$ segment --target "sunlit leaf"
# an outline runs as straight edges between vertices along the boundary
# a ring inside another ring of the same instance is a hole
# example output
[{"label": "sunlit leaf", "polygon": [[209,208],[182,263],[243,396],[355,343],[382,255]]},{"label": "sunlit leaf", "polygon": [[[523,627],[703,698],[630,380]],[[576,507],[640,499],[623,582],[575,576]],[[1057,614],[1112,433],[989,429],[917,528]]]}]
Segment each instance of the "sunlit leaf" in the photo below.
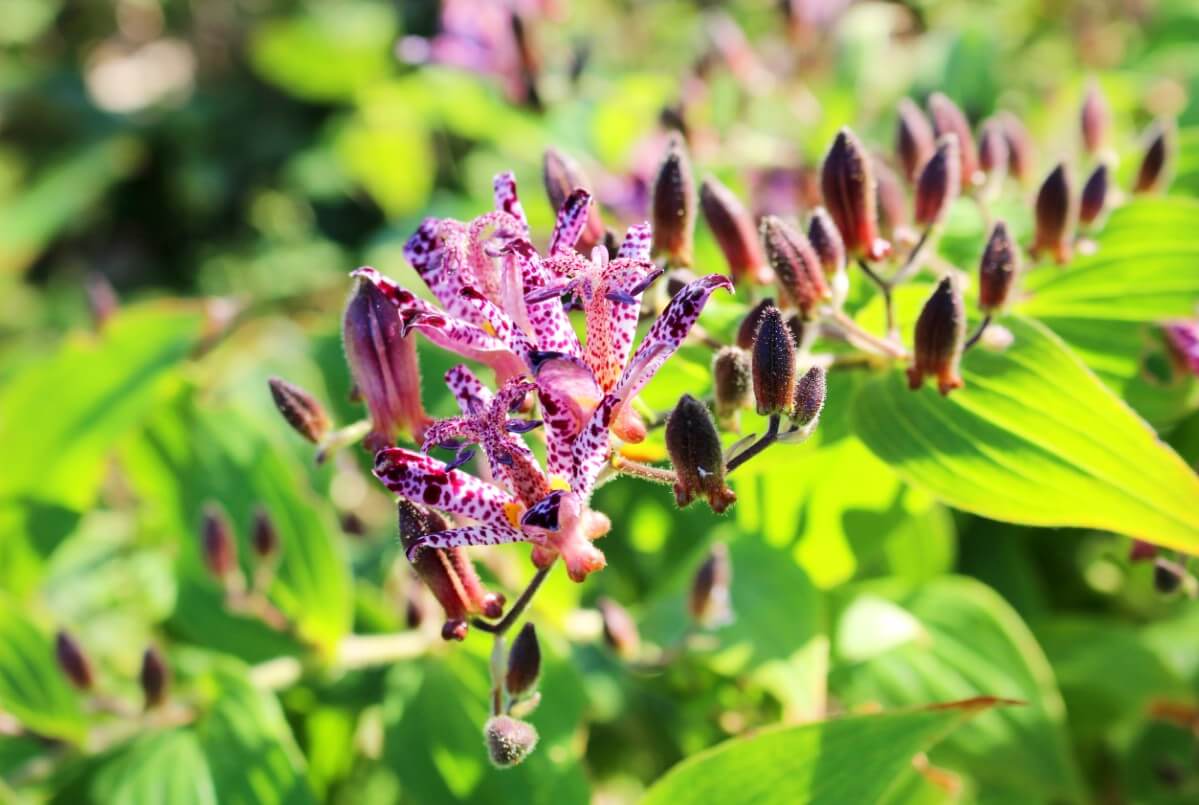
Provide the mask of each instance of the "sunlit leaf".
[{"label": "sunlit leaf", "polygon": [[12,714],[18,721],[37,733],[76,742],[85,737],[86,723],[81,700],[56,664],[53,636],[43,631],[17,606],[0,595],[0,708]]}]

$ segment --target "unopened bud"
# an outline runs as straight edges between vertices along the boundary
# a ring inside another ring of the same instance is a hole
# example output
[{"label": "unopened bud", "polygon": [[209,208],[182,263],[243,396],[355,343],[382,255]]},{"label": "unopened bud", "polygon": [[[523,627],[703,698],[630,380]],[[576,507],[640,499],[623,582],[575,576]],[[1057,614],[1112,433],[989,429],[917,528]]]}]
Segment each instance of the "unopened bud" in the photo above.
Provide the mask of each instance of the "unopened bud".
[{"label": "unopened bud", "polygon": [[533,688],[540,674],[541,660],[540,648],[534,625],[530,622],[526,622],[515,639],[509,652],[507,670],[505,681],[506,690],[510,696],[517,697]]},{"label": "unopened bud", "polygon": [[753,384],[758,413],[764,415],[780,414],[789,410],[793,400],[795,377],[795,344],[791,333],[777,308],[769,307],[763,314],[752,349],[752,366]]},{"label": "unopened bud", "polygon": [[1065,263],[1070,259],[1072,252],[1072,236],[1074,211],[1069,179],[1065,163],[1059,163],[1043,182],[1037,196],[1035,204],[1035,234],[1031,251],[1035,256],[1048,251],[1058,263]]},{"label": "unopened bud", "polygon": [[1199,321],[1189,320],[1178,320],[1167,323],[1164,327],[1167,348],[1171,359],[1180,373],[1193,375],[1199,378]]},{"label": "unopened bud", "polygon": [[939,222],[957,197],[961,187],[960,162],[957,153],[958,147],[957,136],[951,133],[942,136],[938,139],[937,148],[933,155],[925,164],[920,173],[916,189],[915,208],[915,220],[918,225],[929,227]]},{"label": "unopened bud", "polygon": [[808,239],[819,260],[826,278],[831,281],[834,276],[846,269],[847,260],[845,247],[839,231],[825,207],[817,207],[811,214],[808,229]]},{"label": "unopened bud", "polygon": [[797,381],[791,417],[793,424],[800,427],[805,427],[816,423],[822,411],[827,394],[827,381],[826,370],[819,366],[813,366]]},{"label": "unopened bud", "polygon": [[914,364],[908,369],[909,387],[914,390],[919,389],[926,375],[934,376],[938,382],[938,388],[942,396],[963,385],[958,369],[965,338],[966,319],[961,296],[951,276],[946,276],[940,282],[923,307],[915,328],[914,349]]},{"label": "unopened bud", "polygon": [[874,159],[873,168],[876,181],[876,197],[879,228],[883,237],[893,239],[909,222],[907,194],[898,176],[880,159]]},{"label": "unopened bud", "polygon": [[1099,152],[1106,139],[1110,124],[1110,111],[1106,100],[1097,82],[1091,81],[1088,85],[1081,108],[1080,117],[1080,123],[1083,143],[1087,152],[1093,155]]},{"label": "unopened bud", "polygon": [[[555,214],[575,189],[583,189],[594,194],[594,188],[580,165],[568,155],[552,147],[546,150],[543,161],[543,178],[546,191],[552,208]],[[582,254],[589,255],[593,247],[604,240],[605,230],[597,203],[589,205],[587,222],[574,247]]]},{"label": "unopened bud", "polygon": [[978,145],[979,155],[979,167],[988,179],[996,177],[1001,177],[1008,171],[1010,157],[1008,141],[1004,135],[1001,124],[996,120],[992,119],[984,123],[980,132]]},{"label": "unopened bud", "polygon": [[929,110],[935,133],[940,136],[950,133],[956,135],[958,142],[959,175],[963,187],[975,183],[978,166],[977,150],[969,122],[960,108],[944,94],[939,92],[933,94],[928,101]]},{"label": "unopened bud", "polygon": [[520,764],[534,749],[538,740],[538,734],[535,728],[527,722],[505,715],[499,715],[489,718],[484,727],[484,734],[491,762],[498,768],[507,768]]},{"label": "unopened bud", "polygon": [[722,543],[715,543],[708,556],[698,569],[693,579],[689,599],[689,613],[694,621],[701,625],[709,628],[724,625],[732,621],[732,614],[730,601],[731,567],[727,546]]},{"label": "unopened bud", "polygon": [[665,156],[654,180],[651,205],[652,209],[653,240],[652,253],[656,256],[665,256],[673,265],[691,265],[695,218],[696,196],[690,163],[682,138],[675,134],[670,137]]},{"label": "unopened bud", "polygon": [[267,559],[273,557],[279,550],[279,540],[278,533],[268,511],[264,507],[258,506],[254,512],[251,539],[251,544],[255,554],[261,559]]},{"label": "unopened bud", "polygon": [[997,118],[1007,145],[1009,173],[1022,183],[1028,183],[1032,178],[1037,163],[1032,139],[1020,118],[1009,112],[1001,112]]},{"label": "unopened bud", "polygon": [[201,544],[204,563],[211,575],[224,582],[237,567],[236,546],[231,527],[227,517],[221,508],[212,502],[204,506],[201,528]]},{"label": "unopened bud", "polygon": [[607,645],[621,657],[625,659],[632,659],[640,653],[640,638],[638,630],[632,618],[624,607],[607,597],[598,599],[597,606],[601,614],[603,629],[603,636]]},{"label": "unopened bud", "polygon": [[1156,558],[1158,551],[1157,545],[1138,539],[1133,539],[1130,547],[1129,560],[1133,562],[1144,561]]},{"label": "unopened bud", "polygon": [[1134,186],[1134,193],[1149,193],[1158,191],[1163,183],[1169,149],[1166,130],[1160,123],[1154,123],[1150,129],[1147,138],[1147,145],[1139,168]]},{"label": "unopened bud", "polygon": [[1079,207],[1079,219],[1081,224],[1089,226],[1098,220],[1106,206],[1109,178],[1108,166],[1104,163],[1100,163],[1094,169],[1084,185],[1081,195]]},{"label": "unopened bud", "polygon": [[105,275],[97,272],[91,272],[86,276],[85,283],[86,297],[94,328],[98,331],[102,329],[107,322],[119,309],[119,301],[114,288]]},{"label": "unopened bud", "polygon": [[1154,585],[1157,591],[1162,594],[1169,594],[1178,590],[1182,584],[1186,575],[1185,569],[1177,563],[1159,556],[1154,562]]},{"label": "unopened bud", "polygon": [[766,216],[761,223],[761,235],[766,248],[766,252],[775,276],[783,305],[797,308],[804,319],[810,319],[820,303],[831,298],[831,291],[825,279],[820,260],[805,235],[775,216]]},{"label": "unopened bud", "polygon": [[57,663],[60,669],[73,686],[81,690],[89,690],[94,684],[94,678],[90,662],[79,644],[74,637],[64,630],[60,630],[56,635],[55,642],[55,655]]},{"label": "unopened bud", "polygon": [[931,156],[935,147],[933,130],[927,118],[916,103],[905,97],[899,103],[895,143],[896,155],[905,179],[910,182],[914,181],[924,164]]},{"label": "unopened bud", "polygon": [[771,278],[753,220],[748,211],[731,190],[712,177],[707,177],[700,187],[700,204],[705,219],[729,266],[730,275],[736,284],[746,280],[759,284],[767,284]]},{"label": "unopened bud", "polygon": [[773,299],[768,298],[760,301],[749,311],[739,326],[736,338],[736,344],[741,348],[748,351],[752,349],[755,338],[763,316],[766,310],[775,307]]},{"label": "unopened bud", "polygon": [[876,187],[870,158],[855,135],[847,128],[841,128],[822,164],[821,185],[825,205],[841,233],[847,252],[871,260],[881,259],[890,253],[890,244],[880,238],[878,234]]},{"label": "unopened bud", "polygon": [[1019,252],[1011,238],[1006,225],[1003,221],[997,221],[992,230],[980,261],[979,276],[979,309],[987,315],[1003,307],[1009,296],[1014,279],[1019,268]]},{"label": "unopened bud", "polygon": [[278,410],[295,431],[312,443],[319,443],[329,430],[330,422],[322,406],[309,392],[278,377],[271,377],[268,382],[272,397]]},{"label": "unopened bud", "polygon": [[739,347],[732,346],[722,348],[713,359],[712,368],[716,415],[722,422],[734,420],[740,409],[749,407],[752,401],[752,373],[749,352]]},{"label": "unopened bud", "polygon": [[665,443],[677,478],[674,488],[677,503],[681,507],[687,506],[696,497],[705,497],[713,511],[721,513],[737,499],[725,482],[723,451],[719,433],[706,404],[685,393],[667,419],[665,431]]},{"label": "unopened bud", "polygon": [[139,678],[143,694],[145,710],[150,710],[160,705],[166,700],[169,684],[169,671],[164,657],[155,647],[151,646],[144,650]]},{"label": "unopened bud", "polygon": [[343,325],[344,347],[354,380],[369,410],[373,427],[368,446],[379,448],[391,446],[397,430],[419,438],[426,420],[420,398],[420,375],[414,337],[404,334],[400,318],[395,306],[373,282],[360,278],[345,310]]}]

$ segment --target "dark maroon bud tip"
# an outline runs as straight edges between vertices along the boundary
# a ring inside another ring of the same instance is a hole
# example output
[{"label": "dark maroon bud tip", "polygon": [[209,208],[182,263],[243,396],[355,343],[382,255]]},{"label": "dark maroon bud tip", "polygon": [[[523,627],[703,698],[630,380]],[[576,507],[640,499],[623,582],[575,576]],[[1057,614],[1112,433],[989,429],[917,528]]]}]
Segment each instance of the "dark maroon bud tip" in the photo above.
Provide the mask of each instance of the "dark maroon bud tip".
[{"label": "dark maroon bud tip", "polygon": [[781,300],[785,305],[798,309],[803,319],[810,319],[820,303],[831,298],[831,291],[826,281],[820,259],[805,235],[775,216],[766,216],[761,223],[761,234],[767,257],[774,272]]},{"label": "dark maroon bud tip", "polygon": [[732,620],[730,600],[731,568],[727,546],[722,543],[715,543],[708,556],[698,569],[693,579],[688,602],[689,614],[695,622],[703,626],[712,627],[727,624]]},{"label": "dark maroon bud tip", "polygon": [[907,194],[898,176],[880,159],[876,157],[873,161],[873,169],[876,181],[876,200],[880,232],[884,238],[894,238],[898,230],[906,226],[909,219]]},{"label": "dark maroon bud tip", "polygon": [[739,326],[736,338],[736,345],[744,350],[752,350],[754,341],[763,316],[767,310],[775,307],[774,300],[769,298],[760,301],[750,310]]},{"label": "dark maroon bud tip", "polygon": [[1147,136],[1147,143],[1134,186],[1134,193],[1149,193],[1158,191],[1164,183],[1165,168],[1169,155],[1169,146],[1166,129],[1159,123],[1154,123],[1151,127]]},{"label": "dark maroon bud tip", "polygon": [[55,643],[55,654],[57,663],[60,669],[73,686],[81,690],[90,690],[94,684],[94,678],[90,662],[76,639],[65,630],[61,630],[56,634]]},{"label": "dark maroon bud tip", "polygon": [[1142,540],[1134,539],[1130,547],[1129,559],[1134,562],[1143,561],[1155,558],[1158,553],[1158,549],[1156,545]]},{"label": "dark maroon bud tip", "polygon": [[722,420],[732,417],[742,408],[748,408],[752,401],[752,371],[749,353],[740,347],[724,347],[714,357],[712,367],[716,415]]},{"label": "dark maroon bud tip", "polygon": [[921,170],[917,184],[915,203],[915,222],[921,226],[928,227],[940,222],[961,190],[960,163],[957,153],[959,147],[956,133],[949,132],[938,139],[936,151]]},{"label": "dark maroon bud tip", "polygon": [[1032,139],[1022,121],[1011,112],[1002,112],[996,117],[1007,145],[1008,159],[1008,170],[1020,183],[1027,183],[1032,179],[1036,161]]},{"label": "dark maroon bud tip", "polygon": [[514,640],[508,656],[508,666],[505,681],[506,688],[510,696],[517,697],[533,689],[540,674],[541,660],[541,652],[534,625],[527,622]]},{"label": "dark maroon bud tip", "polygon": [[914,181],[919,172],[934,150],[934,134],[928,119],[916,104],[908,98],[903,98],[899,103],[895,143],[896,155],[905,179],[910,182]]},{"label": "dark maroon bud tip", "polygon": [[808,239],[819,260],[826,278],[831,279],[846,268],[847,260],[845,246],[837,227],[824,207],[818,207],[812,212],[808,229]]},{"label": "dark maroon bud tip", "polygon": [[640,638],[638,630],[632,618],[625,608],[613,600],[605,597],[598,600],[596,605],[601,613],[604,642],[623,659],[630,659],[637,656],[640,650]]},{"label": "dark maroon bud tip", "polygon": [[704,217],[728,264],[731,278],[737,283],[748,281],[760,284],[769,282],[770,277],[752,216],[731,190],[712,177],[707,177],[700,187],[700,204]]},{"label": "dark maroon bud tip", "polygon": [[1067,169],[1064,163],[1059,163],[1042,183],[1035,202],[1035,229],[1032,253],[1038,255],[1047,252],[1059,263],[1068,262],[1072,254],[1073,220],[1075,212]]},{"label": "dark maroon bud tip", "polygon": [[909,387],[914,390],[920,388],[926,375],[937,378],[939,391],[943,395],[964,385],[958,369],[965,338],[966,319],[961,295],[951,276],[946,276],[940,282],[923,307],[915,328],[914,349],[914,364],[908,369]]},{"label": "dark maroon bud tip", "polygon": [[824,160],[821,173],[821,185],[825,206],[841,233],[847,252],[871,260],[878,260],[890,253],[890,245],[879,236],[878,231],[876,188],[871,159],[856,136],[847,128],[841,128]]},{"label": "dark maroon bud tip", "polygon": [[957,138],[959,165],[959,174],[962,186],[969,186],[975,182],[978,169],[978,159],[976,146],[969,122],[960,107],[945,95],[939,92],[933,94],[928,101],[929,110],[935,132],[939,137],[952,132]]},{"label": "dark maroon bud tip", "polygon": [[255,508],[252,530],[252,546],[255,553],[260,559],[267,559],[272,557],[279,551],[279,539],[277,531],[268,511],[260,506]]},{"label": "dark maroon bud tip", "polygon": [[1001,176],[1009,170],[1010,154],[1009,146],[1001,125],[997,120],[992,119],[983,124],[979,138],[979,167],[988,178]]},{"label": "dark maroon bud tip", "polygon": [[491,762],[498,768],[507,768],[520,764],[534,749],[538,740],[538,733],[530,723],[505,715],[498,715],[490,718],[485,724],[484,734]]},{"label": "dark maroon bud tip", "polygon": [[1186,570],[1177,563],[1159,556],[1154,562],[1154,585],[1157,591],[1162,594],[1170,594],[1176,592],[1181,586],[1186,576]]},{"label": "dark maroon bud tip", "polygon": [[777,308],[770,307],[763,314],[752,349],[752,367],[753,385],[758,413],[764,415],[780,414],[789,410],[793,399],[795,376],[795,346],[792,335]]},{"label": "dark maroon bud tip", "polygon": [[799,380],[796,385],[794,404],[791,414],[793,424],[802,427],[811,425],[817,421],[823,409],[827,393],[827,382],[826,371],[823,367],[813,366]]},{"label": "dark maroon bud tip", "polygon": [[278,377],[271,377],[268,382],[273,401],[280,413],[292,428],[310,442],[317,443],[325,436],[330,427],[330,422],[323,408],[309,392]]},{"label": "dark maroon bud tip", "polygon": [[1080,116],[1080,123],[1083,143],[1087,152],[1093,155],[1099,152],[1105,142],[1110,124],[1110,111],[1106,100],[1097,82],[1091,81],[1088,85],[1082,104]]},{"label": "dark maroon bud tip", "polygon": [[460,642],[464,640],[469,631],[469,625],[464,619],[447,619],[443,625],[441,632],[442,639],[446,641],[455,641]]},{"label": "dark maroon bud tip", "polygon": [[689,159],[687,155],[683,139],[678,134],[671,134],[667,150],[654,181],[651,204],[652,212],[653,242],[652,251],[655,256],[665,256],[672,264],[690,266],[692,259],[692,253],[696,206],[696,193]]},{"label": "dark maroon bud tip", "polygon": [[985,314],[990,314],[1004,306],[1009,296],[1019,265],[1019,252],[1012,240],[1007,227],[1003,221],[997,221],[992,230],[980,261],[979,276],[979,307]]},{"label": "dark maroon bud tip", "polygon": [[1109,182],[1109,169],[1105,163],[1099,163],[1092,172],[1083,187],[1079,207],[1079,221],[1084,225],[1092,225],[1099,219],[1105,209]]},{"label": "dark maroon bud tip", "polygon": [[223,510],[216,503],[209,503],[204,506],[201,528],[201,544],[204,563],[211,574],[219,580],[224,581],[236,568],[236,545],[231,526]]},{"label": "dark maroon bud tip", "polygon": [[683,395],[667,420],[665,435],[666,444],[677,478],[674,488],[677,503],[684,507],[697,497],[705,497],[714,511],[721,513],[736,500],[735,494],[725,484],[723,452],[719,434],[712,416],[704,403],[689,395]]},{"label": "dark maroon bud tip", "polygon": [[145,709],[149,710],[162,704],[166,700],[169,684],[169,670],[165,659],[155,647],[151,646],[144,650],[139,677],[145,704]]}]

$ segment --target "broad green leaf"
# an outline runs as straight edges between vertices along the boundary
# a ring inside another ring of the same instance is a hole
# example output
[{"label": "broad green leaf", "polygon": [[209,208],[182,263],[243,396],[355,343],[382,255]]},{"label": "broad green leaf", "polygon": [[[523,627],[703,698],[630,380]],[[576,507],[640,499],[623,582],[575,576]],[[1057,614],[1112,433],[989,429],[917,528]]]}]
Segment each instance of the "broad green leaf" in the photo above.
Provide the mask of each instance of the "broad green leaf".
[{"label": "broad green leaf", "polygon": [[78,742],[84,738],[87,725],[80,698],[69,684],[56,664],[53,637],[40,629],[17,605],[0,595],[0,709],[8,712],[29,729],[42,735]]},{"label": "broad green leaf", "polygon": [[91,789],[97,801],[121,805],[134,805],[151,802],[171,803],[175,805],[215,805],[220,801],[201,747],[192,731],[184,728],[144,735],[103,765],[97,773]]},{"label": "broad green leaf", "polygon": [[1189,128],[1179,131],[1177,141],[1178,155],[1175,167],[1175,174],[1171,187],[1172,191],[1188,194],[1192,196],[1199,196],[1199,128]]},{"label": "broad green leaf", "polygon": [[848,717],[825,722],[765,730],[750,737],[732,740],[686,759],[655,783],[642,801],[642,805],[687,805],[697,803],[798,805],[802,803],[868,803],[881,801],[891,787],[903,779],[915,755],[928,749],[992,702],[985,701],[869,716]]},{"label": "broad green leaf", "polygon": [[[870,587],[863,600],[870,602],[882,593],[916,622],[912,624],[892,612],[885,619],[907,633],[907,639],[887,650],[884,645],[866,661],[842,666],[832,679],[834,693],[849,707],[877,704],[894,707],[986,695],[1018,700],[1024,704],[981,714],[971,728],[949,738],[933,756],[934,762],[963,770],[975,778],[983,789],[1018,792],[1030,797],[1074,799],[1078,794],[1078,773],[1065,738],[1065,710],[1051,670],[1035,639],[1011,607],[989,588],[967,577],[944,577],[921,586]],[[838,626],[837,646],[858,648],[878,638],[879,619],[862,618],[860,598],[847,607]]]},{"label": "broad green leaf", "polygon": [[1005,321],[1015,340],[1003,353],[974,348],[965,356],[961,370],[967,386],[943,398],[932,387],[910,392],[900,371],[894,369],[864,385],[853,402],[853,419],[857,432],[870,449],[905,478],[956,507],[995,519],[1033,525],[1089,527],[1121,533],[1180,550],[1199,551],[1199,478],[1051,332],[1037,322],[1011,317]]}]

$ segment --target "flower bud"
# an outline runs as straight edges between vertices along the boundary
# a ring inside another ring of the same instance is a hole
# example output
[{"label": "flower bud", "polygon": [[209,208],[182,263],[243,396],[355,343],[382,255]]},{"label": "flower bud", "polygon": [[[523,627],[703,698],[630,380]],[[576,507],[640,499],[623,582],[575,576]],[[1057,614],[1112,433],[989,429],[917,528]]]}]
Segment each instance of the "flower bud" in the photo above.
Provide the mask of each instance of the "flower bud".
[{"label": "flower bud", "polygon": [[1158,549],[1156,545],[1142,540],[1134,539],[1130,545],[1129,560],[1133,562],[1143,561],[1155,558],[1158,553]]},{"label": "flower bud", "polygon": [[933,130],[927,118],[916,103],[905,97],[899,102],[895,146],[897,158],[905,179],[910,182],[914,181],[923,165],[931,156],[935,147]]},{"label": "flower bud", "polygon": [[771,307],[764,312],[754,341],[752,353],[752,369],[754,393],[759,414],[770,415],[783,413],[790,409],[793,400],[795,379],[795,345],[790,331],[777,308]]},{"label": "flower bud", "polygon": [[819,303],[831,298],[831,292],[826,282],[820,260],[805,235],[775,216],[766,216],[761,223],[761,232],[767,255],[774,272],[783,304],[797,308],[804,319],[810,319]]},{"label": "flower bud", "polygon": [[510,696],[516,697],[532,689],[536,683],[540,673],[541,659],[540,648],[534,625],[530,622],[526,622],[514,641],[508,655],[508,665],[505,680],[506,689]]},{"label": "flower bud", "polygon": [[95,330],[100,331],[111,317],[119,308],[119,300],[111,283],[104,274],[97,272],[89,272],[85,279],[85,292],[89,310]]},{"label": "flower bud", "polygon": [[1035,204],[1035,234],[1031,251],[1035,256],[1048,251],[1058,263],[1065,263],[1070,259],[1072,252],[1072,237],[1074,210],[1067,169],[1064,163],[1059,163],[1044,181],[1038,193]]},{"label": "flower bud", "polygon": [[278,533],[268,511],[264,507],[258,506],[254,512],[253,523],[251,535],[251,545],[257,557],[261,560],[269,559],[277,553],[279,548],[279,540]]},{"label": "flower bud", "polygon": [[1105,208],[1108,188],[1108,166],[1104,163],[1100,163],[1095,168],[1084,185],[1079,203],[1079,219],[1081,224],[1090,225],[1096,222]]},{"label": "flower bud", "polygon": [[979,276],[979,308],[985,314],[991,314],[1004,306],[1008,298],[1014,279],[1019,267],[1019,252],[1009,234],[1006,224],[1002,221],[997,221],[992,230],[980,261]]},{"label": "flower bud", "polygon": [[596,602],[601,615],[604,639],[607,645],[621,657],[627,660],[636,657],[640,651],[640,639],[638,629],[628,612],[619,604],[611,599],[604,597]]},{"label": "flower bud", "polygon": [[201,544],[204,563],[211,574],[219,580],[224,581],[237,569],[236,546],[231,527],[225,514],[216,504],[210,503],[203,508],[201,531]]},{"label": "flower bud", "polygon": [[834,222],[824,207],[817,207],[811,214],[808,229],[808,239],[819,260],[825,277],[831,280],[836,275],[846,269],[847,260],[844,243]]},{"label": "flower bud", "polygon": [[878,234],[876,187],[870,159],[855,135],[847,128],[842,128],[838,133],[823,163],[821,178],[821,184],[825,205],[841,233],[847,252],[871,260],[881,259],[890,253],[890,244],[880,238]]},{"label": "flower bud", "polygon": [[731,276],[736,284],[746,280],[759,284],[770,283],[771,277],[752,217],[730,189],[713,178],[708,176],[703,182],[700,189],[700,205],[705,219],[729,266]]},{"label": "flower bud", "polygon": [[958,369],[965,338],[966,320],[961,296],[951,276],[946,276],[940,282],[923,307],[915,328],[914,349],[914,363],[908,370],[909,385],[912,390],[920,389],[925,375],[937,377],[939,391],[943,395],[963,385]]},{"label": "flower bud", "polygon": [[736,344],[743,350],[752,350],[754,341],[763,316],[767,310],[775,307],[773,299],[766,298],[760,301],[750,310],[739,326],[736,338]]},{"label": "flower bud", "polygon": [[698,569],[693,579],[689,599],[689,613],[695,622],[709,628],[725,625],[733,620],[730,602],[731,567],[727,546],[722,543],[715,543],[708,556]]},{"label": "flower bud", "polygon": [[697,496],[705,497],[713,511],[721,513],[736,500],[736,495],[726,486],[723,453],[719,433],[706,404],[685,393],[667,419],[665,431],[666,446],[677,477],[674,487],[676,501],[680,507],[686,507]]},{"label": "flower bud", "polygon": [[1022,121],[1011,112],[1001,112],[996,118],[1007,145],[1009,173],[1022,183],[1026,183],[1032,178],[1036,160],[1032,139]]},{"label": "flower bud", "polygon": [[690,164],[682,138],[673,133],[669,140],[666,153],[654,180],[652,196],[653,256],[664,256],[674,265],[691,265],[695,219],[696,197]]},{"label": "flower bud", "polygon": [[312,395],[303,389],[278,377],[271,377],[268,382],[271,394],[277,409],[296,432],[312,443],[319,443],[329,430],[330,422],[323,408]]},{"label": "flower bud", "polygon": [[1110,111],[1106,100],[1097,82],[1091,81],[1088,85],[1081,108],[1080,121],[1083,145],[1088,153],[1094,155],[1102,148],[1110,126]]},{"label": "flower bud", "polygon": [[1199,378],[1199,321],[1189,320],[1178,320],[1166,324],[1164,328],[1167,348],[1171,358],[1180,373],[1189,373]]},{"label": "flower bud", "polygon": [[795,391],[793,407],[791,413],[791,418],[794,425],[801,427],[812,425],[817,422],[823,408],[827,393],[827,383],[826,370],[819,366],[813,366],[798,380]]},{"label": "flower bud", "polygon": [[915,202],[915,219],[917,224],[926,227],[931,227],[942,219],[957,196],[961,188],[960,161],[957,154],[958,144],[956,135],[949,133],[938,138],[937,148],[933,155],[925,164],[918,178]]},{"label": "flower bud", "polygon": [[1186,570],[1180,565],[1163,557],[1157,557],[1154,563],[1154,585],[1157,591],[1162,594],[1170,594],[1178,590],[1186,576]]},{"label": "flower bud", "polygon": [[59,630],[55,639],[55,651],[56,661],[60,669],[73,686],[81,690],[90,690],[94,684],[94,678],[90,662],[79,644],[74,637],[64,630]]},{"label": "flower bud", "polygon": [[144,699],[144,705],[147,711],[160,705],[165,701],[169,685],[169,671],[164,657],[155,647],[151,646],[144,650],[139,677]]},{"label": "flower bud", "polygon": [[738,411],[743,408],[748,408],[752,401],[752,373],[749,352],[739,347],[731,346],[722,348],[713,359],[712,368],[716,416],[723,422],[735,420]]},{"label": "flower bud", "polygon": [[345,311],[343,326],[344,347],[353,377],[370,413],[373,429],[367,445],[374,448],[390,447],[397,431],[402,431],[420,441],[426,420],[420,398],[420,377],[415,342],[412,336],[405,336],[397,309],[378,287],[367,279],[359,279]]},{"label": "flower bud", "polygon": [[951,133],[957,136],[960,181],[963,186],[968,186],[976,181],[976,173],[978,169],[978,159],[975,143],[969,123],[961,109],[953,101],[940,92],[932,94],[927,102],[935,133],[939,136]]},{"label": "flower bud", "polygon": [[[579,164],[567,154],[551,147],[546,150],[543,161],[543,179],[552,210],[556,213],[573,191],[580,188],[592,192],[593,186]],[[598,206],[593,203],[588,207],[588,220],[575,246],[576,250],[585,255],[590,255],[592,248],[604,240],[605,230]]]},{"label": "flower bud", "polygon": [[1154,123],[1150,128],[1147,138],[1147,144],[1138,172],[1134,187],[1134,193],[1149,193],[1158,191],[1162,185],[1169,150],[1165,128],[1160,123]]},{"label": "flower bud", "polygon": [[1002,127],[996,120],[992,119],[984,123],[980,132],[978,145],[979,155],[979,167],[988,179],[995,177],[1000,177],[1008,171],[1009,165],[1009,146],[1003,132]]},{"label": "flower bud", "polygon": [[899,230],[908,225],[908,203],[907,194],[898,177],[882,160],[876,158],[873,163],[873,169],[876,181],[876,199],[880,232],[887,238],[895,238]]},{"label": "flower bud", "polygon": [[520,764],[534,749],[538,740],[538,734],[535,728],[527,722],[513,718],[507,715],[500,715],[489,718],[484,727],[485,739],[491,761],[497,768],[507,768]]}]

